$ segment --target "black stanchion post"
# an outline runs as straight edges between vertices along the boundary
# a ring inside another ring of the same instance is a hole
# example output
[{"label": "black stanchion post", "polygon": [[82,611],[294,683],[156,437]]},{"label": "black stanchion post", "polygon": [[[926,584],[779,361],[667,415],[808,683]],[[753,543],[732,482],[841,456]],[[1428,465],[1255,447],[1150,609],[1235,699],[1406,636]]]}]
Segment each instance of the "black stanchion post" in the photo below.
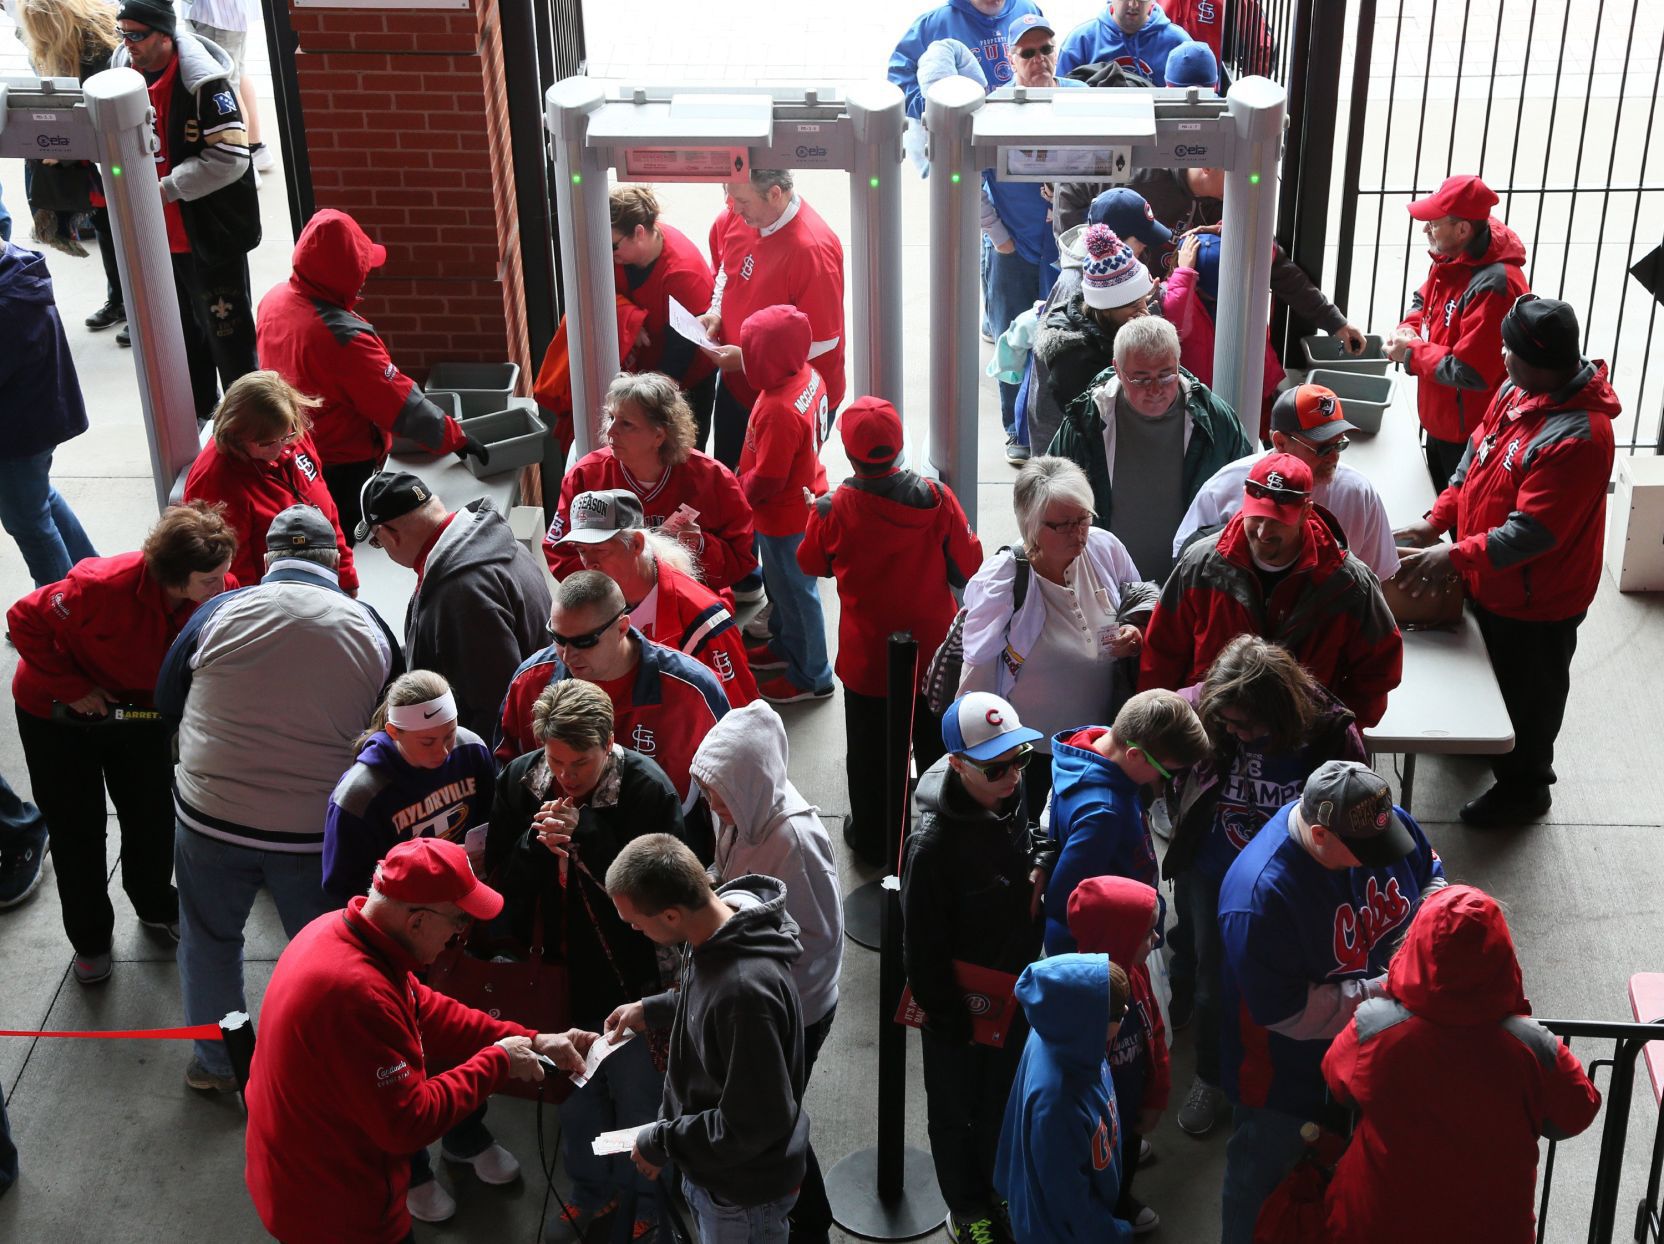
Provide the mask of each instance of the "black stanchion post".
[{"label": "black stanchion post", "polygon": [[[918,644],[909,632],[890,635],[888,646],[888,679],[886,691],[886,758],[884,774],[886,806],[890,808],[885,827],[885,868],[900,871],[899,856],[903,826],[908,817],[912,719],[917,689],[916,661]],[[886,903],[882,879],[863,884],[844,897],[844,922],[846,935],[860,946],[880,950]],[[916,664],[907,665],[901,651],[904,646]]]},{"label": "black stanchion post", "polygon": [[941,1225],[946,1212],[928,1153],[905,1144],[907,1029],[894,1020],[905,984],[899,882],[901,851],[910,816],[909,766],[917,674],[917,641],[909,634],[894,634],[889,639],[886,746],[887,859],[897,872],[879,882],[880,961],[878,1107],[877,1145],[847,1155],[825,1174],[827,1193],[836,1223],[850,1234],[873,1240],[907,1240],[927,1234]]},{"label": "black stanchion post", "polygon": [[240,1092],[247,1088],[255,1045],[255,1031],[250,1017],[246,1012],[234,1011],[226,1015],[219,1023],[222,1037]]}]

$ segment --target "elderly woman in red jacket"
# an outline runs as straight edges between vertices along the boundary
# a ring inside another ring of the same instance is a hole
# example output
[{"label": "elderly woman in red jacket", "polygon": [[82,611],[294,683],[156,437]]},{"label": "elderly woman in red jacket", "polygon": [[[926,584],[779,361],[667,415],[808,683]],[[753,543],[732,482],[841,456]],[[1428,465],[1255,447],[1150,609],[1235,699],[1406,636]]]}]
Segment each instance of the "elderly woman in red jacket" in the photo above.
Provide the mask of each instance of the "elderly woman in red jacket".
[{"label": "elderly woman in red jacket", "polygon": [[321,462],[312,442],[309,412],[321,403],[300,393],[271,370],[248,373],[230,386],[214,415],[212,441],[202,449],[187,476],[183,498],[223,504],[225,518],[238,535],[238,554],[232,570],[240,582],[248,586],[261,580],[267,528],[278,513],[297,503],[318,507],[335,529],[340,558],[340,586],[355,596],[359,584],[350,542],[344,537],[335,503],[324,480]]},{"label": "elderly woman in red jacket", "polygon": [[197,606],[237,583],[229,573],[239,538],[217,508],[200,503],[167,509],[137,552],[83,559],[63,581],[46,585],[12,605],[6,620],[19,660],[12,686],[17,721],[35,800],[47,818],[65,927],[75,952],[74,974],[82,984],[95,984],[110,976],[114,913],[107,892],[105,789],[116,807],[121,836],[122,883],[142,924],[177,940],[177,895],[171,883],[173,836],[171,729],[151,707],[158,673],[171,643]]}]

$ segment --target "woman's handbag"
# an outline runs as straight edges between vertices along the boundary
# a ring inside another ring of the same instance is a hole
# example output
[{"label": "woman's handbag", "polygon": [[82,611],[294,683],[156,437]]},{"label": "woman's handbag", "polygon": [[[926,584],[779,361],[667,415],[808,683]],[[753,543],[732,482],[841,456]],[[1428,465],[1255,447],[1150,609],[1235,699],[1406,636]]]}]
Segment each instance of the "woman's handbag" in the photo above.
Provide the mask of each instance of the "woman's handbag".
[{"label": "woman's handbag", "polygon": [[[501,961],[480,957],[471,943],[444,951],[427,974],[428,987],[498,1019],[513,1021],[540,1033],[560,1033],[569,1029],[570,999],[568,971],[565,962],[545,960],[543,909],[540,898],[535,911],[530,955],[522,961]],[[574,1087],[566,1076],[548,1076],[541,1084],[511,1079],[498,1092],[532,1100],[563,1102]]]}]

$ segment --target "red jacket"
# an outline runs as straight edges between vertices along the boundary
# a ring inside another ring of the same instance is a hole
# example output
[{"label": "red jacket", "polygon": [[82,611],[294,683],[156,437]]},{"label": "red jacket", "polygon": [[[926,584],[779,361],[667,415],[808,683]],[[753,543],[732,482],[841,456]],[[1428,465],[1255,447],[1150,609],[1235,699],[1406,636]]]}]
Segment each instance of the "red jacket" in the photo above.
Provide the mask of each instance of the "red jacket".
[{"label": "red jacket", "polygon": [[494,1042],[509,1035],[536,1035],[520,1025],[498,1020],[426,988],[413,974],[418,966],[405,951],[361,915],[365,898],[357,897],[343,910],[322,915],[307,925],[280,954],[262,1003],[261,1028],[247,1090],[246,1183],[263,1225],[277,1239],[315,1244],[396,1244],[412,1229],[405,1203],[411,1152],[431,1143],[470,1114],[507,1080],[509,1055]]},{"label": "red jacket", "polygon": [[715,674],[732,708],[743,707],[759,697],[758,688],[746,658],[743,636],[730,610],[722,600],[696,580],[659,560],[656,603],[653,617],[636,623],[648,639],[697,659]]},{"label": "red jacket", "polygon": [[911,631],[917,640],[921,670],[943,641],[959,607],[950,588],[963,586],[982,564],[982,548],[956,497],[946,486],[924,479],[911,471],[898,471],[881,478],[850,477],[809,510],[805,537],[797,552],[798,565],[806,574],[836,579],[840,602],[836,672],[848,690],[867,697],[887,694],[888,635],[896,631]]},{"label": "red jacket", "polygon": [[1291,569],[1266,600],[1249,549],[1242,514],[1235,515],[1219,534],[1191,544],[1169,578],[1147,628],[1141,661],[1139,687],[1178,689],[1201,681],[1222,648],[1237,635],[1250,632],[1288,648],[1324,686],[1353,711],[1361,728],[1375,725],[1385,712],[1388,694],[1402,679],[1402,638],[1373,573],[1340,545],[1322,516],[1308,518],[1304,548]]},{"label": "red jacket", "polygon": [[375,246],[350,216],[332,208],[316,212],[302,231],[293,251],[291,277],[262,298],[257,315],[257,349],[261,366],[275,371],[302,393],[322,399],[323,405],[313,412],[313,440],[325,466],[384,459],[394,434],[411,437],[438,452],[456,450],[464,441],[457,422],[426,400],[411,378],[400,373],[372,325],[352,312],[365,282],[378,262]]},{"label": "red jacket", "polygon": [[760,390],[751,410],[736,474],[751,506],[757,533],[772,536],[797,535],[804,530],[807,517],[804,489],[821,496],[827,489],[826,475],[818,456],[819,446],[830,426],[830,407],[823,378],[807,361],[811,333],[807,317],[788,305],[763,307],[748,318],[741,333],[747,378]]},{"label": "red jacket", "polygon": [[1428,517],[1435,529],[1456,534],[1450,563],[1462,576],[1473,599],[1487,610],[1516,619],[1549,621],[1572,617],[1587,609],[1596,594],[1603,559],[1607,486],[1614,460],[1614,420],[1622,409],[1603,362],[1593,362],[1560,394],[1525,394],[1509,383],[1498,393],[1449,486],[1440,495]]},{"label": "red jacket", "polygon": [[1411,309],[1399,326],[1417,332],[1424,340],[1412,346],[1406,367],[1417,379],[1418,412],[1422,423],[1432,437],[1451,442],[1463,442],[1478,424],[1507,374],[1502,359],[1501,322],[1518,297],[1530,289],[1524,273],[1525,250],[1518,236],[1498,219],[1489,219],[1489,234],[1477,256],[1463,252],[1450,257],[1433,252],[1430,274],[1412,299]]},{"label": "red jacket", "polygon": [[[798,197],[794,218],[765,237],[729,210],[719,217],[710,234],[713,268],[725,274],[719,338],[722,343],[741,345],[742,324],[753,312],[771,305],[791,305],[808,316],[813,344],[826,347],[810,356],[825,382],[831,410],[837,411],[845,393],[845,350],[843,248],[839,238],[807,202]],[[722,383],[742,406],[750,406],[757,392],[743,370],[725,371]]]},{"label": "red jacket", "polygon": [[1362,1118],[1328,1188],[1329,1239],[1348,1244],[1400,1239],[1456,1244],[1482,1238],[1489,1244],[1528,1244],[1535,1239],[1533,1208],[1539,1137],[1563,1139],[1587,1129],[1599,1111],[1600,1097],[1569,1047],[1532,1020],[1506,921],[1496,900],[1469,886],[1451,886],[1424,900],[1388,973],[1387,997],[1366,1001],[1334,1041],[1323,1061],[1324,1076],[1338,1101],[1359,1107]]},{"label": "red jacket", "polygon": [[[140,551],[103,558],[87,558],[76,564],[64,580],[44,586],[15,602],[7,613],[7,627],[19,657],[11,689],[17,708],[41,718],[50,717],[53,702],[69,704],[99,686],[123,703],[151,706],[160,668],[172,642],[198,605],[192,601],[171,608],[160,585],[151,575]],[[228,591],[239,585],[228,578]]]},{"label": "red jacket", "polygon": [[[708,311],[714,282],[711,266],[686,235],[661,221],[656,226],[665,243],[645,281],[631,289],[624,266],[614,265],[615,291],[646,312],[647,344],[636,348],[633,371],[661,371],[666,343],[673,330],[668,326],[669,300],[672,296],[696,317]],[[714,371],[714,364],[706,352],[691,348],[691,360],[681,375],[671,376],[686,391]]]},{"label": "red jacket", "polygon": [[340,560],[338,571],[341,588],[356,594],[359,582],[351,548],[342,533],[337,508],[322,477],[318,456],[309,437],[303,436],[286,448],[273,464],[223,455],[212,440],[201,450],[187,475],[183,499],[225,503],[225,520],[237,532],[238,544],[231,571],[245,585],[257,584],[263,576],[266,533],[277,513],[297,503],[316,506],[325,514],[336,531]]},{"label": "red jacket", "polygon": [[666,470],[650,487],[633,477],[607,446],[583,456],[563,478],[557,510],[543,541],[543,551],[552,573],[559,580],[583,568],[574,546],[557,544],[567,531],[571,502],[580,492],[628,488],[641,500],[647,527],[659,527],[684,504],[698,511],[703,543],[698,555],[704,585],[719,594],[756,569],[751,508],[731,470],[699,450],[691,451],[687,460]]}]

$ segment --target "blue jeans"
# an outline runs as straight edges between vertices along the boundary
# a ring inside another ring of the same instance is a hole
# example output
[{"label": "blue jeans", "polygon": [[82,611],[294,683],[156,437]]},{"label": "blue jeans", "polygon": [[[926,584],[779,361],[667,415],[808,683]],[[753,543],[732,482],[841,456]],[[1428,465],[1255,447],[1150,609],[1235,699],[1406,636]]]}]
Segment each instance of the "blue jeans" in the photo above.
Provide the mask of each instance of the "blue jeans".
[{"label": "blue jeans", "polygon": [[602,1062],[591,1082],[574,1090],[558,1108],[565,1146],[565,1165],[574,1185],[570,1203],[589,1214],[608,1206],[618,1192],[633,1186],[638,1196],[637,1217],[651,1215],[655,1184],[636,1172],[628,1155],[595,1156],[591,1145],[601,1132],[653,1122],[658,1116],[665,1079],[653,1064],[646,1036],[638,1035]]},{"label": "blue jeans", "polygon": [[1238,1105],[1233,1110],[1234,1130],[1228,1144],[1222,1194],[1222,1244],[1252,1244],[1255,1227],[1264,1201],[1295,1167],[1306,1148],[1299,1131],[1307,1120],[1278,1111]]},{"label": "blue jeans", "polygon": [[[216,1023],[231,1011],[247,1011],[243,985],[244,928],[259,889],[270,889],[286,934],[292,939],[309,921],[340,906],[321,886],[321,855],[258,850],[210,838],[176,822],[175,878],[179,893],[180,944],[177,955],[186,1021],[190,1025]],[[231,1063],[221,1041],[195,1041],[195,1053],[202,1066],[215,1075],[231,1075]]]},{"label": "blue jeans", "polygon": [[35,845],[44,845],[48,835],[46,822],[36,806],[18,796],[9,785],[4,776],[0,774],[0,852]]},{"label": "blue jeans", "polygon": [[[996,339],[1003,334],[1018,317],[1046,298],[1058,272],[1056,266],[1036,264],[1026,259],[1017,250],[1007,254],[1000,254],[984,235],[983,255],[987,270],[986,292],[987,306],[986,319]],[[1016,401],[1019,386],[1000,381],[1002,425],[1008,435],[1014,435],[1016,427]]]},{"label": "blue jeans", "polygon": [[771,536],[757,533],[755,541],[772,607],[769,617],[770,645],[787,661],[787,677],[797,687],[818,692],[831,686],[834,676],[828,660],[824,619],[816,579],[800,570],[796,555],[805,535]]},{"label": "blue jeans", "polygon": [[738,1206],[718,1199],[684,1174],[681,1181],[683,1193],[695,1220],[695,1233],[701,1244],[785,1244],[789,1236],[788,1215],[797,1199],[797,1192],[756,1206]]},{"label": "blue jeans", "polygon": [[18,545],[36,588],[66,578],[71,566],[85,558],[97,555],[74,512],[50,483],[49,475],[53,454],[51,450],[25,458],[0,459],[0,524]]}]

